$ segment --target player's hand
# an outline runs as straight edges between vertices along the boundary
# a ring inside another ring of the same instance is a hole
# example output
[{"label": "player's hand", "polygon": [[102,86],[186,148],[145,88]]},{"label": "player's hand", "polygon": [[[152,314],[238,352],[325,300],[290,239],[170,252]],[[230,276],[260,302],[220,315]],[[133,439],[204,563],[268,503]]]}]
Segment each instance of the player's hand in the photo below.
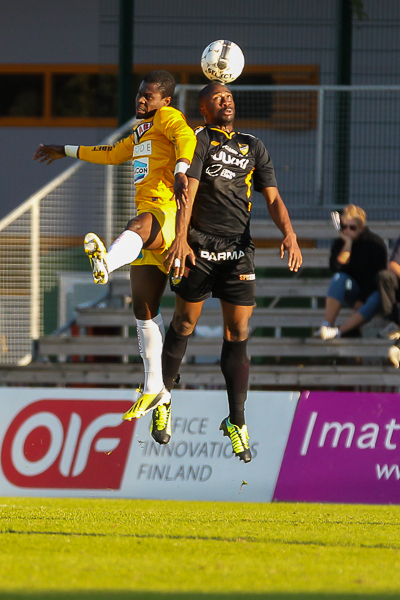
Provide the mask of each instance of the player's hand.
[{"label": "player's hand", "polygon": [[282,243],[280,248],[281,252],[280,257],[283,258],[286,250],[288,253],[288,266],[291,271],[297,272],[302,264],[302,256],[301,251],[298,245],[296,236],[294,232],[287,235],[284,239]]},{"label": "player's hand", "polygon": [[165,256],[164,265],[168,273],[172,270],[172,274],[174,278],[182,278],[184,274],[186,259],[187,257],[193,265],[196,264],[196,258],[193,251],[187,242],[187,240],[183,238],[177,237],[172,243]]},{"label": "player's hand", "polygon": [[177,206],[178,209],[182,207],[187,205],[188,199],[188,180],[186,174],[182,173],[178,173],[175,175],[174,186],[174,193]]},{"label": "player's hand", "polygon": [[33,160],[39,160],[40,163],[44,162],[48,165],[58,159],[64,158],[66,156],[64,146],[56,145],[46,145],[40,144],[39,148],[36,151],[33,156]]}]

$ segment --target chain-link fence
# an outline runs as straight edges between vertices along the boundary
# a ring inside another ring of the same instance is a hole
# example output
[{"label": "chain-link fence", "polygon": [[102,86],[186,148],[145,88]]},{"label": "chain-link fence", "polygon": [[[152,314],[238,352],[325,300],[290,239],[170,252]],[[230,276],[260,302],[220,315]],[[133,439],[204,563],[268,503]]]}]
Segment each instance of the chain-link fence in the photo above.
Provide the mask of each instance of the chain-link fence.
[{"label": "chain-link fence", "polygon": [[[280,86],[232,86],[237,107],[236,129],[254,134],[263,140],[273,159],[280,191],[289,209],[292,219],[328,219],[331,208],[352,202],[365,208],[369,219],[400,219],[398,151],[400,144],[400,86],[343,88],[323,86],[284,87]],[[60,176],[34,195],[0,222],[0,364],[18,364],[30,359],[32,340],[63,327],[73,315],[76,304],[96,301],[105,291],[103,287],[93,285],[88,261],[83,251],[83,237],[89,231],[95,231],[109,244],[135,213],[130,163],[116,167],[77,162]],[[201,124],[197,106],[197,93],[201,86],[179,86],[175,103],[185,114],[192,126]],[[263,197],[256,193],[252,218],[266,218],[267,214]],[[102,142],[110,144],[130,133],[133,121]]]},{"label": "chain-link fence", "polygon": [[[326,219],[330,211],[352,202],[365,208],[369,219],[400,219],[398,151],[400,144],[400,86],[265,86],[249,87],[231,85],[237,107],[235,129],[254,134],[263,140],[273,160],[280,192],[288,207],[292,218],[299,219],[315,218]],[[179,93],[179,105],[192,124],[201,124],[197,107],[197,92],[203,86],[182,86]],[[255,194],[252,218],[266,218],[265,203],[260,194]]]}]

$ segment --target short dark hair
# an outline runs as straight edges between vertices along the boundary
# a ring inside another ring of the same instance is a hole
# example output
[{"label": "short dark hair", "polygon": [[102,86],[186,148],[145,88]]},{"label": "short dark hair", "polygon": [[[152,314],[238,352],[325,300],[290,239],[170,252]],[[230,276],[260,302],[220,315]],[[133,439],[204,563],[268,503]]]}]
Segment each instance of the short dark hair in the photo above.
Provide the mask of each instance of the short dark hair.
[{"label": "short dark hair", "polygon": [[174,77],[168,71],[162,70],[153,70],[145,75],[143,79],[144,82],[149,83],[157,84],[163,98],[168,97],[174,97],[175,87],[176,83]]},{"label": "short dark hair", "polygon": [[214,87],[217,85],[221,85],[225,87],[228,87],[223,84],[223,83],[216,81],[206,85],[205,87],[201,89],[198,95],[198,100],[200,104],[206,97],[210,96],[212,92]]}]

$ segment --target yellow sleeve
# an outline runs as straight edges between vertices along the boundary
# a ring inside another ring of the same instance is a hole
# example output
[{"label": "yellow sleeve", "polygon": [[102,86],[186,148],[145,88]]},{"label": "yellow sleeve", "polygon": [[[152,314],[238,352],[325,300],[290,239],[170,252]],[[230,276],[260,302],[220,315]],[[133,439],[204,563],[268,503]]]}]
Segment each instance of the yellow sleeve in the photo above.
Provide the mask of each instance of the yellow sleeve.
[{"label": "yellow sleeve", "polygon": [[171,107],[163,107],[157,111],[154,120],[154,126],[158,129],[174,144],[176,157],[176,161],[185,157],[191,163],[196,145],[196,137],[192,128],[188,125],[184,116],[180,111]]},{"label": "yellow sleeve", "polygon": [[79,146],[78,153],[78,158],[81,160],[98,164],[106,164],[117,165],[132,159],[133,151],[133,135],[122,140],[111,146],[106,145],[104,146]]}]

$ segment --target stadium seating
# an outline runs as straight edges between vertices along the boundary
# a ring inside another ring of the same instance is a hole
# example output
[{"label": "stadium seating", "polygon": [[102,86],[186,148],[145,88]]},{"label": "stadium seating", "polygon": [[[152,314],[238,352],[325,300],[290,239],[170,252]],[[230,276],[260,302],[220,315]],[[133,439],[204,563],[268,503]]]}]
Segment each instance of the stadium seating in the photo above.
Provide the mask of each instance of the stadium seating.
[{"label": "stadium seating", "polygon": [[[377,337],[378,332],[385,324],[382,319],[377,318],[365,327],[363,337],[342,339],[325,342],[312,336],[324,318],[324,299],[331,274],[328,267],[330,239],[337,235],[329,222],[304,221],[295,223],[295,229],[303,247],[304,265],[298,274],[291,274],[287,269],[285,259],[280,260],[279,255],[277,230],[272,223],[255,221],[252,230],[257,247],[256,256],[257,281],[256,286],[257,306],[252,317],[249,350],[252,360],[250,384],[259,388],[290,389],[309,388],[362,388],[374,386],[383,389],[398,389],[399,373],[390,365],[387,356],[389,340]],[[23,368],[9,367],[1,375],[3,382],[12,381],[18,372],[21,381],[41,384],[136,385],[142,380],[142,365],[139,355],[130,300],[130,287],[127,273],[116,273],[109,286],[109,301],[94,307],[77,307],[74,335],[68,332],[59,335],[45,336],[38,340],[36,351],[36,361]],[[221,312],[216,300],[205,304],[198,328],[189,343],[185,363],[182,367],[182,385],[191,387],[224,385],[218,362],[221,346]],[[398,236],[400,225],[395,222],[370,223],[371,229],[381,235],[389,244]],[[167,290],[162,313],[167,326],[173,313],[173,294]],[[350,311],[342,311],[342,320]]]}]

